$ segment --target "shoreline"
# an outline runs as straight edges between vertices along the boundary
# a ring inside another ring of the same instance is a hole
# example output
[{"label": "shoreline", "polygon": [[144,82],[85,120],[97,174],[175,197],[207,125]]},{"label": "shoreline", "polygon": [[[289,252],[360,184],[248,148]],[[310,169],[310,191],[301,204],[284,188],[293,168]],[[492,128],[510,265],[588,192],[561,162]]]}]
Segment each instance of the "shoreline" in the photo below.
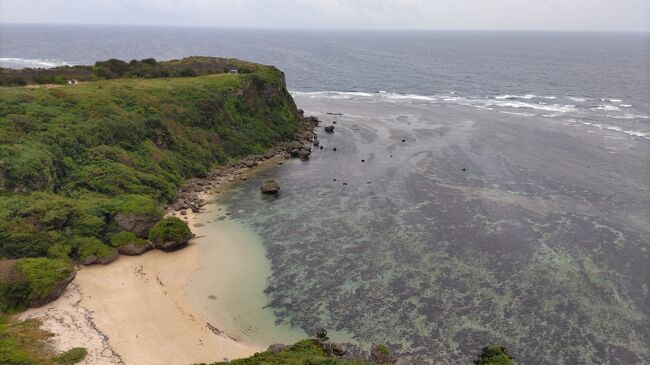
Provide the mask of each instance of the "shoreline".
[{"label": "shoreline", "polygon": [[[232,332],[232,325],[225,331],[205,307],[200,309],[189,288],[195,273],[200,269],[199,259],[206,254],[202,249],[207,237],[214,239],[215,232],[209,232],[209,222],[219,218],[212,209],[218,206],[216,202],[221,193],[250,176],[292,157],[291,149],[307,146],[315,136],[314,129],[317,123],[304,117],[305,121],[295,141],[284,143],[263,156],[247,156],[238,163],[220,167],[214,172],[202,178],[188,179],[180,191],[178,200],[165,207],[165,216],[178,216],[186,222],[194,234],[187,247],[173,252],[151,250],[138,256],[121,256],[107,265],[78,266],[76,278],[58,299],[39,308],[32,308],[18,315],[18,319],[39,319],[42,328],[55,334],[48,343],[59,353],[74,347],[85,347],[89,353],[80,365],[158,365],[188,365],[194,363],[207,363],[247,357],[264,350],[271,344],[264,340]],[[233,268],[237,264],[226,258],[232,264],[218,269],[231,278],[246,269],[243,265]],[[234,241],[220,232],[217,240]],[[191,196],[191,201],[182,201]]]}]

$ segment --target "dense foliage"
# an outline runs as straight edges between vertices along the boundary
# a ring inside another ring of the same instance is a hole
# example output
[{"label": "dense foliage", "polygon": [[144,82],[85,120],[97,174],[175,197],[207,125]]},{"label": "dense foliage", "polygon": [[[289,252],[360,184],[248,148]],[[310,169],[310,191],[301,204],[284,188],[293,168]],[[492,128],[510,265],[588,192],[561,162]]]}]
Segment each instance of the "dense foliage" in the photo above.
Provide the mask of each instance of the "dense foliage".
[{"label": "dense foliage", "polygon": [[180,77],[191,77],[201,75],[227,73],[232,70],[236,70],[241,73],[251,73],[259,69],[258,65],[240,61],[235,59],[226,59],[211,57],[189,57],[184,59],[159,62],[152,58],[137,60],[132,60],[128,62],[116,59],[96,62],[94,66],[63,66],[46,69],[6,69],[0,68],[0,86],[23,86],[29,84],[65,84],[69,82],[90,81],[128,77],[135,78],[157,78]]},{"label": "dense foliage", "polygon": [[41,303],[55,296],[57,290],[61,290],[61,285],[67,281],[71,280],[74,270],[69,260],[41,258],[26,258],[17,260],[3,260],[0,264],[0,297],[0,310],[7,312],[23,309],[32,303]]},{"label": "dense foliage", "polygon": [[378,365],[376,363],[357,360],[340,360],[326,353],[316,340],[312,339],[307,339],[297,343],[285,350],[275,352],[269,351],[258,353],[251,357],[243,359],[239,359],[228,362],[218,362],[211,365],[223,365],[227,364],[234,365],[330,365]]},{"label": "dense foliage", "polygon": [[[109,246],[113,234],[123,230],[114,223],[118,213],[161,215],[160,204],[172,200],[185,178],[204,173],[218,164],[251,153],[261,153],[279,142],[293,137],[299,120],[296,108],[285,87],[282,73],[274,68],[228,60],[249,73],[161,79],[119,79],[64,86],[28,88],[20,87],[0,88],[0,257],[71,257],[80,261],[90,255],[104,256],[112,252]],[[168,61],[165,67],[192,65],[203,74],[223,60],[191,57],[188,61]],[[132,71],[133,67],[158,64],[148,60],[125,64],[111,59],[94,67],[107,67],[119,76]]]},{"label": "dense foliage", "polygon": [[85,357],[87,351],[83,348],[74,348],[59,355],[53,354],[45,341],[53,334],[40,329],[40,323],[36,320],[16,321],[5,315],[0,315],[0,365],[43,365],[66,364],[75,364]]},{"label": "dense foliage", "polygon": [[185,222],[176,217],[165,217],[149,230],[149,239],[155,243],[162,243],[171,241],[184,242],[190,239],[192,235],[192,233]]},{"label": "dense foliage", "polygon": [[503,346],[497,345],[483,347],[482,351],[477,360],[473,361],[477,365],[515,365],[514,359],[507,351]]},{"label": "dense foliage", "polygon": [[78,347],[69,350],[65,352],[60,355],[55,357],[55,361],[60,364],[66,365],[75,364],[79,362],[85,358],[87,354],[87,349]]}]

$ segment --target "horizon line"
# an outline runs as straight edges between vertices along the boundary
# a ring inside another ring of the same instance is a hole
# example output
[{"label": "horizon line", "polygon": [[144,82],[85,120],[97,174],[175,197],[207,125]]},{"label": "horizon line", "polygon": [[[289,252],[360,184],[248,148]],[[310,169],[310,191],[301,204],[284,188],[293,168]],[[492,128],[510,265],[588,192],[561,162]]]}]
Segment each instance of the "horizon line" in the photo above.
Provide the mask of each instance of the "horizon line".
[{"label": "horizon line", "polygon": [[344,31],[349,32],[353,31],[368,32],[376,31],[381,32],[387,32],[391,31],[398,32],[429,32],[433,31],[450,32],[539,32],[572,33],[650,33],[650,29],[642,30],[590,29],[556,29],[534,28],[369,28],[348,28],[344,27],[330,28],[326,27],[320,28],[280,27],[235,26],[203,25],[167,24],[147,24],[125,23],[85,23],[79,22],[67,23],[53,22],[55,23],[41,22],[8,22],[0,21],[0,26],[7,25],[37,25],[56,26],[101,26],[124,27],[145,27],[176,28],[198,28],[219,29],[242,30],[286,31]]}]

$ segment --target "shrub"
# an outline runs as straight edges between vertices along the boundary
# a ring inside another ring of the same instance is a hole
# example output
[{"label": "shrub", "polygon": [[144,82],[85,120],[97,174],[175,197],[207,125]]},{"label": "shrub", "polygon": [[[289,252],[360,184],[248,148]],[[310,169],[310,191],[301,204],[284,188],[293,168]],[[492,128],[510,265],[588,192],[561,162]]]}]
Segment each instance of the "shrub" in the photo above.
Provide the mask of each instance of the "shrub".
[{"label": "shrub", "polygon": [[474,362],[474,364],[479,365],[515,365],[514,359],[511,355],[510,356],[504,346],[497,345],[485,346],[479,356]]},{"label": "shrub", "polygon": [[134,233],[126,231],[122,231],[114,234],[111,238],[110,243],[111,247],[118,248],[126,245],[133,244],[139,246],[146,245],[148,241],[140,238],[136,237]]},{"label": "shrub", "polygon": [[383,344],[379,344],[375,346],[376,350],[384,354],[389,355],[390,353],[390,349],[389,351],[388,347]]},{"label": "shrub", "polygon": [[67,351],[61,354],[54,359],[57,363],[66,365],[71,364],[75,364],[79,362],[84,359],[87,354],[87,350],[84,348],[78,347]]},{"label": "shrub", "polygon": [[73,252],[76,252],[76,257],[82,261],[84,261],[90,257],[90,256],[94,256],[100,259],[106,258],[111,256],[114,254],[113,250],[109,247],[103,244],[99,239],[91,237],[76,237],[72,242]]},{"label": "shrub", "polygon": [[173,241],[179,242],[188,240],[191,238],[192,234],[186,223],[177,217],[165,217],[149,230],[149,239],[155,243],[161,243]]},{"label": "shrub", "polygon": [[3,265],[9,264],[14,266],[7,270],[11,272],[6,278],[0,278],[0,303],[3,311],[11,311],[23,309],[34,303],[41,303],[52,297],[59,288],[62,283],[70,278],[74,271],[70,262],[65,260],[42,258],[27,258],[9,262],[5,261]]}]

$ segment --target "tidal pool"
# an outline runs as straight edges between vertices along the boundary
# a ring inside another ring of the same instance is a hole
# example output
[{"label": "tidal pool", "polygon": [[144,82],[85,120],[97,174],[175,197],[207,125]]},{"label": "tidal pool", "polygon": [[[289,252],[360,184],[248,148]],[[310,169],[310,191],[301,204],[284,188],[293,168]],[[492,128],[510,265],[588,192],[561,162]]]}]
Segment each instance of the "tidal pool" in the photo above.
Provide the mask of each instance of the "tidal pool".
[{"label": "tidal pool", "polygon": [[[291,160],[242,183],[220,199],[230,212],[232,221],[253,231],[271,264],[258,277],[269,276],[255,288],[265,290],[268,309],[279,323],[311,334],[320,327],[344,333],[362,345],[384,342],[401,355],[411,357],[417,363],[454,363],[470,361],[485,344],[504,344],[522,364],[650,363],[650,335],[648,286],[650,275],[650,199],[649,172],[650,140],[603,129],[583,127],[562,118],[508,114],[466,106],[412,102],[382,103],[366,100],[323,99],[296,96],[298,105],[337,129],[331,135],[318,130],[323,149],[314,148],[310,161]],[[260,182],[272,176],[282,187],[279,196],[262,196],[259,191]],[[264,260],[249,263],[264,266]]]}]

